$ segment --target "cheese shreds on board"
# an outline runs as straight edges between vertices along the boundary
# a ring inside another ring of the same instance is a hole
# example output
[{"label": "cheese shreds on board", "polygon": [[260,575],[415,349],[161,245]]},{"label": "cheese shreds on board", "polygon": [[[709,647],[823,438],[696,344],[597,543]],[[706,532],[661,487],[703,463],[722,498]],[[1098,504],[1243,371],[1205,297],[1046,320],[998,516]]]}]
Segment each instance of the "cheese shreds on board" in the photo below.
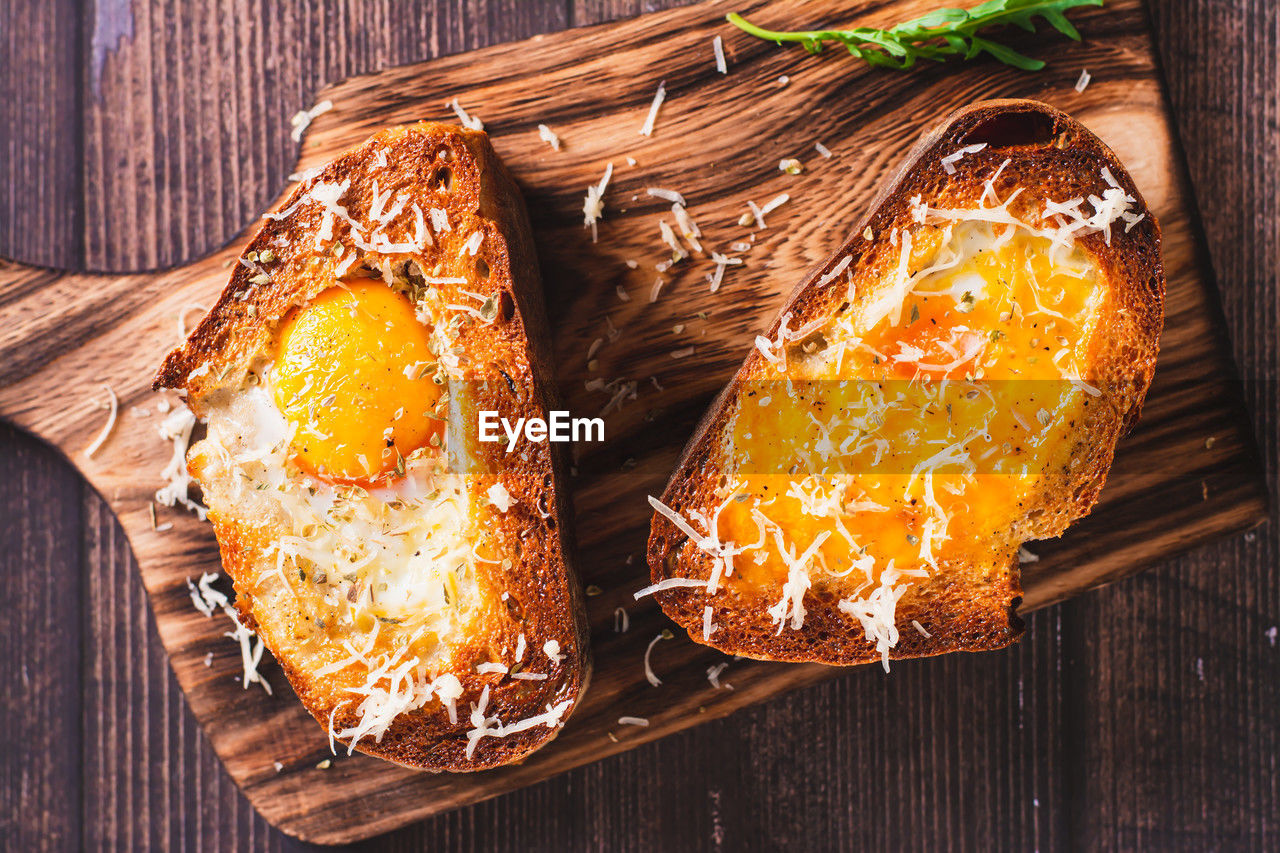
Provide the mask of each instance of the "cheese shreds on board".
[{"label": "cheese shreds on board", "polygon": [[830,159],[833,155],[832,151],[820,142],[815,142],[815,149],[824,159]]},{"label": "cheese shreds on board", "polygon": [[108,397],[108,418],[102,429],[96,437],[84,451],[86,458],[92,458],[110,436],[116,423],[118,414],[118,397],[109,385],[103,384],[102,387]]},{"label": "cheese shreds on board", "polygon": [[468,129],[475,131],[484,131],[484,124],[478,117],[470,115],[460,104],[456,96],[447,105],[452,109],[463,126]]},{"label": "cheese shreds on board", "polygon": [[159,425],[159,432],[162,439],[172,442],[173,452],[161,475],[166,484],[154,494],[156,502],[164,506],[171,507],[180,504],[196,514],[200,520],[205,520],[207,509],[189,497],[189,489],[192,479],[187,470],[186,457],[192,431],[196,423],[196,415],[184,405],[178,404]]},{"label": "cheese shreds on board", "polygon": [[645,677],[652,686],[656,687],[662,684],[661,680],[652,669],[650,661],[651,654],[657,643],[669,636],[669,632],[663,632],[655,636],[648,645],[645,652],[643,662]]},{"label": "cheese shreds on board", "polygon": [[723,40],[720,35],[716,35],[713,40],[713,51],[715,59],[715,64],[717,71],[721,74],[727,74],[727,64],[723,44]]},{"label": "cheese shreds on board", "polygon": [[560,137],[550,128],[545,124],[538,124],[539,137],[556,151],[560,151],[562,143]]},{"label": "cheese shreds on board", "polygon": [[584,217],[584,227],[590,227],[592,231],[592,239],[595,243],[598,237],[597,226],[599,219],[603,216],[604,208],[603,198],[613,172],[613,164],[609,161],[601,180],[597,185],[588,187],[583,207]]},{"label": "cheese shreds on board", "polygon": [[729,667],[729,662],[723,662],[709,666],[707,670],[707,678],[709,682],[714,689],[722,689],[733,690],[732,685],[720,681],[721,676],[725,670]]},{"label": "cheese shreds on board", "polygon": [[768,214],[790,200],[790,196],[786,193],[782,193],[772,199],[764,205],[761,209],[762,214]]},{"label": "cheese shreds on board", "polygon": [[689,216],[682,202],[674,202],[672,206],[672,213],[680,229],[681,235],[690,246],[697,252],[702,253],[703,249],[699,240],[701,232],[695,221]]},{"label": "cheese shreds on board", "polygon": [[714,293],[718,291],[722,283],[724,272],[727,266],[734,265],[740,265],[744,262],[741,258],[725,256],[717,252],[711,252],[711,259],[715,265],[714,273],[708,274],[707,279],[710,284],[710,292]]},{"label": "cheese shreds on board", "polygon": [[291,137],[294,142],[300,142],[303,134],[316,117],[332,109],[334,105],[331,100],[326,99],[314,105],[311,109],[299,111],[293,115],[290,121],[292,126]]},{"label": "cheese shreds on board", "polygon": [[673,260],[682,260],[689,257],[689,253],[679,241],[672,227],[663,219],[658,222],[662,241],[671,249]]},{"label": "cheese shreds on board", "polygon": [[615,633],[624,633],[628,631],[630,626],[629,617],[625,608],[619,607],[614,610],[614,627]]},{"label": "cheese shreds on board", "polygon": [[1090,83],[1091,81],[1091,75],[1087,69],[1082,69],[1081,73],[1073,89],[1078,93],[1083,93]]},{"label": "cheese shreds on board", "polygon": [[665,81],[659,83],[645,121],[639,133],[643,136],[650,137],[654,129],[655,122],[660,108],[666,96]]},{"label": "cheese shreds on board", "polygon": [[[269,696],[274,694],[270,685],[256,669],[260,663],[265,647],[262,639],[244,625],[226,595],[212,587],[212,583],[220,576],[216,573],[202,573],[198,583],[193,583],[189,577],[186,581],[193,604],[206,618],[211,618],[217,610],[221,609],[234,625],[234,630],[224,635],[236,640],[240,647],[243,671],[242,688],[247,689],[250,684],[259,684]],[[255,638],[257,643],[251,643]]]},{"label": "cheese shreds on board", "polygon": [[647,718],[631,716],[620,716],[617,721],[619,725],[625,725],[641,727],[648,727],[650,723]]},{"label": "cheese shreds on board", "polygon": [[686,203],[684,197],[677,191],[655,187],[646,187],[646,194],[652,197],[658,198],[671,203],[685,205]]}]

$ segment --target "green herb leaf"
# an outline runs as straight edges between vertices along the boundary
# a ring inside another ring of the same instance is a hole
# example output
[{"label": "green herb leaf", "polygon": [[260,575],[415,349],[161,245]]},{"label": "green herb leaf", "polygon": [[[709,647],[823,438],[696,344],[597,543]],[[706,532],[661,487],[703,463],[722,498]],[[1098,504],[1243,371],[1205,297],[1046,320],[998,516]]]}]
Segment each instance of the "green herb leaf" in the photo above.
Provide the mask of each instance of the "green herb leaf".
[{"label": "green herb leaf", "polygon": [[851,54],[872,66],[907,69],[921,59],[942,62],[954,56],[968,60],[984,53],[1005,64],[1024,70],[1034,71],[1044,67],[1044,62],[1025,55],[1007,46],[978,35],[980,31],[999,26],[1013,25],[1035,33],[1037,17],[1060,33],[1079,42],[1081,34],[1063,13],[1077,7],[1103,5],[1104,0],[988,0],[968,10],[952,8],[939,9],[886,30],[863,27],[844,30],[773,31],[753,25],[735,12],[726,16],[729,22],[751,35],[780,44],[787,42],[799,43],[810,53],[819,53],[826,42],[843,43]]}]

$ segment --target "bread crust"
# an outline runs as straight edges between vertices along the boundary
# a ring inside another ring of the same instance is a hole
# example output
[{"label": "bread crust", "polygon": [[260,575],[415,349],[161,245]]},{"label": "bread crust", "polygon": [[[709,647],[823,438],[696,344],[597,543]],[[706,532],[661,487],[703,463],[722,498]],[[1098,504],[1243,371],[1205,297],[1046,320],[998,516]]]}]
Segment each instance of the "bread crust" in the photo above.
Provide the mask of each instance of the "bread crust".
[{"label": "bread crust", "polygon": [[[1047,198],[1060,201],[1099,192],[1100,170],[1106,167],[1146,217],[1131,229],[1113,227],[1109,245],[1099,233],[1076,238],[1111,284],[1113,298],[1098,327],[1103,336],[1090,375],[1104,393],[1077,430],[1067,465],[1048,474],[1048,486],[1033,497],[1011,530],[996,533],[1016,542],[1060,536],[1070,523],[1091,511],[1104,485],[1118,439],[1136,423],[1154,371],[1163,319],[1164,276],[1160,253],[1160,230],[1130,176],[1110,149],[1075,119],[1048,105],[1030,100],[994,100],[975,103],[955,111],[917,142],[836,252],[808,273],[792,292],[765,336],[775,339],[783,316],[791,314],[793,328],[834,313],[847,296],[843,286],[822,287],[817,283],[846,255],[854,258],[849,268],[860,285],[879,280],[898,259],[874,239],[911,224],[911,199],[918,195],[933,208],[974,207],[986,180],[1008,158],[995,186],[1002,199],[1016,186],[1024,189],[1012,208],[1021,219],[1039,221]],[[779,632],[764,610],[774,602],[756,591],[740,592],[730,585],[709,596],[699,587],[674,588],[655,593],[664,611],[696,640],[728,653],[766,660],[851,665],[881,659],[859,626],[837,609],[838,594],[812,589],[805,596],[806,617],[800,629]],[[932,577],[913,586],[897,605],[896,622],[901,638],[889,657],[899,659],[1002,648],[1017,640],[1023,628],[1016,611],[1022,595],[1018,563],[984,566],[954,565],[943,559]],[[767,366],[761,354],[753,349],[732,381],[715,400],[689,442],[660,500],[681,514],[714,510],[722,465],[716,454],[739,392]],[[664,516],[654,514],[647,550],[653,584],[670,577],[709,578],[711,560]],[[955,162],[955,174],[946,174],[940,159],[980,141],[988,146]],[[717,628],[707,641],[702,638],[703,607],[710,605]],[[913,619],[929,634],[913,629]]]},{"label": "bread crust", "polygon": [[[446,210],[450,218],[471,217],[486,234],[478,255],[488,266],[473,266],[463,287],[493,299],[498,317],[492,322],[468,324],[458,330],[459,345],[471,364],[464,407],[494,410],[508,417],[544,417],[555,405],[550,342],[532,233],[520,191],[484,134],[444,124],[424,122],[384,130],[335,159],[296,189],[252,239],[241,259],[271,251],[274,257],[270,283],[254,285],[254,264],[239,263],[219,300],[182,346],[168,354],[155,379],[154,387],[180,389],[197,415],[204,416],[209,393],[247,369],[257,354],[272,351],[275,330],[293,306],[304,304],[330,283],[332,259],[313,250],[322,215],[316,204],[300,203],[318,182],[351,182],[341,201],[355,220],[364,222],[373,201],[374,183]],[[361,739],[358,750],[404,765],[434,771],[474,771],[517,762],[553,738],[560,728],[541,725],[502,737],[482,737],[467,757],[470,709],[488,686],[487,714],[509,724],[545,712],[548,706],[570,701],[561,724],[576,707],[590,680],[591,663],[584,597],[570,563],[573,542],[563,457],[556,443],[526,444],[523,452],[505,455],[501,444],[481,444],[473,434],[465,439],[465,452],[477,470],[503,484],[515,502],[503,513],[489,506],[480,528],[510,560],[508,566],[479,564],[476,571],[482,586],[506,594],[498,605],[488,602],[473,626],[482,629],[457,645],[455,661],[501,660],[522,629],[527,645],[524,661],[540,655],[545,641],[557,640],[564,660],[546,662],[546,681],[516,680],[497,674],[478,675],[470,665],[453,669],[463,686],[454,724],[439,701],[398,716],[379,740]],[[211,514],[225,569],[235,582],[238,610],[259,632],[275,618],[257,598],[265,548],[262,531],[245,520]],[[266,633],[265,639],[301,701],[325,728],[340,729],[356,724],[353,703],[345,704]],[[188,465],[199,481],[205,462],[194,447]],[[386,255],[398,263],[412,255]]]}]

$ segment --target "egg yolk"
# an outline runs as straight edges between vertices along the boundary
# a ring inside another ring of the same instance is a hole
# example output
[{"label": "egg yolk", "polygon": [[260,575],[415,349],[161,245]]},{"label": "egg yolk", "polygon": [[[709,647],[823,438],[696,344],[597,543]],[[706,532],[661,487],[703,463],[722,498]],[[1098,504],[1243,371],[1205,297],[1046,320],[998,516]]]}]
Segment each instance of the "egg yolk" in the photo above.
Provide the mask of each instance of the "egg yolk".
[{"label": "egg yolk", "polygon": [[403,458],[428,443],[437,444],[445,426],[436,411],[443,387],[436,382],[428,328],[418,320],[409,298],[378,281],[370,280],[330,287],[285,318],[274,368],[273,393],[277,407],[296,428],[293,439],[296,462],[305,470],[330,480],[369,484],[403,472]]}]

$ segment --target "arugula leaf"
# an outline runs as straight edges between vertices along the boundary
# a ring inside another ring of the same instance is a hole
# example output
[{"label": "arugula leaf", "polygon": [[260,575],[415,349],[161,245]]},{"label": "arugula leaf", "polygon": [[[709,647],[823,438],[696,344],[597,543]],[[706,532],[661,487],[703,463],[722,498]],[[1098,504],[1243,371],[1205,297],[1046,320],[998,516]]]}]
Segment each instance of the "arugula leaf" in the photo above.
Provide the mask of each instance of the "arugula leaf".
[{"label": "arugula leaf", "polygon": [[752,24],[734,12],[727,16],[728,21],[753,36],[778,43],[797,42],[811,53],[819,53],[827,42],[842,43],[852,55],[874,66],[907,69],[921,59],[941,62],[957,56],[967,60],[984,53],[1005,64],[1031,71],[1042,69],[1045,63],[977,34],[991,27],[1014,25],[1034,34],[1038,17],[1059,33],[1078,41],[1081,35],[1065,15],[1066,10],[1086,6],[1102,6],[1105,0],[988,0],[970,9],[945,8],[932,11],[916,19],[899,24],[887,30],[863,27],[843,30],[771,31]]}]

